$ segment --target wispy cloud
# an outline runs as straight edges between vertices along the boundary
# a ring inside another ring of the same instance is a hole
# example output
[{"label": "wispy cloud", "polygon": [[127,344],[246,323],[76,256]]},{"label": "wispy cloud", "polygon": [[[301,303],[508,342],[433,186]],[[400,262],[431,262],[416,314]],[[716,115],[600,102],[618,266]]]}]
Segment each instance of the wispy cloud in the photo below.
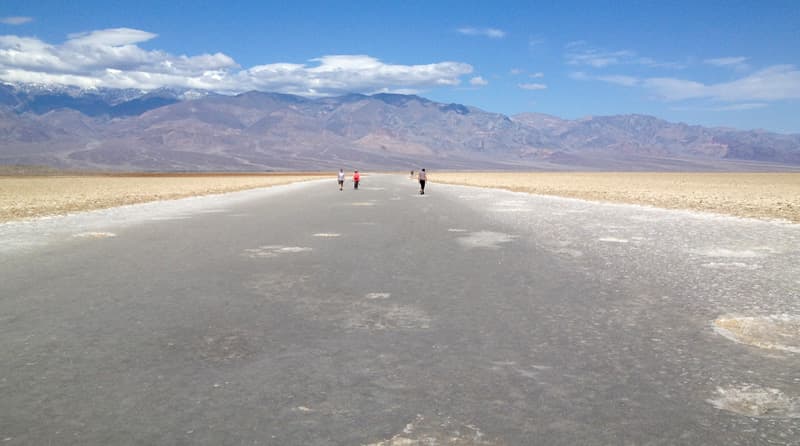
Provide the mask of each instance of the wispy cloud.
[{"label": "wispy cloud", "polygon": [[745,62],[749,59],[746,57],[723,57],[721,58],[717,58],[707,59],[703,61],[706,65],[707,64],[720,67],[731,68],[738,70],[745,70],[749,69],[749,65]]},{"label": "wispy cloud", "polygon": [[705,98],[729,102],[748,101],[770,101],[800,99],[800,71],[794,65],[775,65],[758,71],[734,81],[714,84],[706,84],[690,80],[671,78],[651,78],[643,81],[643,85],[651,90],[664,99],[669,100],[679,100]]},{"label": "wispy cloud", "polygon": [[742,103],[738,104],[734,104],[721,106],[707,107],[671,107],[670,109],[674,111],[713,111],[717,112],[722,111],[742,111],[765,108],[770,105],[767,103]]},{"label": "wispy cloud", "polygon": [[518,87],[522,89],[529,90],[542,90],[547,89],[547,85],[540,83],[520,83],[522,84],[518,84]]},{"label": "wispy cloud", "polygon": [[566,48],[565,58],[568,65],[587,66],[594,68],[604,68],[616,65],[638,65],[657,68],[672,68],[676,69],[685,68],[683,64],[672,62],[667,62],[659,61],[650,57],[644,57],[639,55],[634,51],[625,49],[621,50],[610,51],[596,48],[589,46],[584,40],[567,43]]},{"label": "wispy cloud", "polygon": [[467,27],[463,27],[456,30],[460,33],[464,35],[475,36],[481,36],[490,38],[495,39],[499,39],[505,37],[507,33],[502,30],[494,28],[485,28]]},{"label": "wispy cloud", "polygon": [[481,76],[477,76],[470,79],[470,84],[474,86],[483,86],[488,85],[489,82],[482,77]]},{"label": "wispy cloud", "polygon": [[636,77],[624,75],[604,75],[594,77],[598,80],[618,85],[627,86],[633,86],[638,85],[639,81]]},{"label": "wispy cloud", "polygon": [[528,46],[531,48],[536,47],[545,43],[547,41],[543,38],[539,37],[534,37],[536,38],[529,38],[528,42]]},{"label": "wispy cloud", "polygon": [[9,16],[7,17],[0,17],[0,23],[8,25],[20,25],[34,21],[32,17],[18,16]]},{"label": "wispy cloud", "polygon": [[542,78],[544,77],[544,73],[542,72],[538,72],[530,74],[529,73],[529,77],[532,78]]},{"label": "wispy cloud", "polygon": [[[729,106],[726,110],[738,110],[744,107],[755,108],[754,104],[761,104],[765,101],[800,100],[800,71],[793,65],[774,65],[732,81],[713,84],[707,84],[693,80],[665,77],[638,78],[633,76],[619,75],[592,75],[581,71],[570,73],[570,78],[582,81],[601,81],[631,87],[643,87],[652,94],[666,101],[679,101],[701,99],[732,103],[743,102]],[[720,106],[716,110],[723,110]]]},{"label": "wispy cloud", "polygon": [[517,68],[513,68],[508,72],[512,75],[519,75],[523,73],[524,71],[524,70]]},{"label": "wispy cloud", "polygon": [[60,44],[53,44],[34,38],[10,35],[0,36],[0,80],[9,82],[50,83],[88,87],[106,87],[152,89],[163,87],[177,87],[203,89],[224,93],[236,93],[251,90],[276,91],[311,96],[323,96],[352,92],[369,93],[383,91],[415,91],[426,88],[459,85],[461,77],[474,71],[469,64],[449,61],[417,65],[389,64],[369,55],[325,55],[305,63],[272,63],[245,68],[240,67],[234,59],[222,53],[193,55],[175,55],[159,50],[145,50],[138,45],[155,39],[158,35],[145,31],[126,28],[116,28],[69,35],[67,40]]}]

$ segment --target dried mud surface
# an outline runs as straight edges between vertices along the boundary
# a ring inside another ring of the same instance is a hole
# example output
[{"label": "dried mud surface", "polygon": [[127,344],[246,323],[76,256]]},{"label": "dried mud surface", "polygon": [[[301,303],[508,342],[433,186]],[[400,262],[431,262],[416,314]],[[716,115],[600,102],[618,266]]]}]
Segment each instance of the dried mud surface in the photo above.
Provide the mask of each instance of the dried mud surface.
[{"label": "dried mud surface", "polygon": [[514,191],[600,201],[648,205],[663,208],[692,210],[763,219],[783,219],[800,224],[800,173],[567,173],[453,172],[428,174],[428,180],[434,182],[506,189]]},{"label": "dried mud surface", "polygon": [[224,193],[329,177],[333,178],[335,174],[298,173],[294,174],[138,174],[92,175],[10,175],[0,176],[0,222],[113,207],[153,201],[183,198],[193,196]]}]

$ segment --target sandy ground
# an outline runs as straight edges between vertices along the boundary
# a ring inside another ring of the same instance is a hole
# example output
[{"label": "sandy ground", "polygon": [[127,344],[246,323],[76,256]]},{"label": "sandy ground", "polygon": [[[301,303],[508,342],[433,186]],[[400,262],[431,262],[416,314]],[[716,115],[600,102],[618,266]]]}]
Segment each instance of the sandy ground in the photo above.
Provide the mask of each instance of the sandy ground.
[{"label": "sandy ground", "polygon": [[335,172],[330,174],[307,173],[287,174],[239,175],[196,174],[166,175],[151,174],[52,176],[26,176],[20,175],[0,176],[0,222],[104,208],[154,201],[223,193],[328,177],[335,182]]},{"label": "sandy ground", "polygon": [[567,173],[448,172],[428,174],[429,181],[435,182],[507,189],[515,191],[599,201],[640,204],[672,209],[686,209],[765,219],[784,219],[800,224],[800,173]]},{"label": "sandy ground", "polygon": [[[673,209],[687,209],[766,219],[784,219],[800,224],[800,173],[542,173],[440,172],[429,174],[429,181],[506,189],[516,191],[600,201],[641,204]],[[186,174],[176,175],[144,174],[55,176],[51,175],[0,175],[0,222],[153,201],[222,193],[328,177],[334,178],[335,174],[299,173],[254,175]]]}]

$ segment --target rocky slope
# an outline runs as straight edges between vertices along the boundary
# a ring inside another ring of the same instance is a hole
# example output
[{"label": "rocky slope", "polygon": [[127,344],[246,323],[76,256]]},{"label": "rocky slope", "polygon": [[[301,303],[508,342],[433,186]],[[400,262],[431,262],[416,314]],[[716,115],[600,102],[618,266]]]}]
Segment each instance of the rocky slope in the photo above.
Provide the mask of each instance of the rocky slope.
[{"label": "rocky slope", "polygon": [[323,169],[345,167],[404,169],[424,165],[437,168],[675,170],[768,170],[785,166],[800,166],[800,135],[785,135],[756,131],[739,131],[672,123],[649,116],[635,115],[592,117],[571,121],[547,115],[530,113],[509,117],[458,104],[441,104],[418,96],[389,94],[359,95],[314,99],[274,93],[250,92],[231,97],[203,92],[163,90],[152,92],[125,90],[84,91],[73,89],[24,88],[0,85],[0,164],[34,164],[74,168],[106,168],[128,170],[260,170]]}]

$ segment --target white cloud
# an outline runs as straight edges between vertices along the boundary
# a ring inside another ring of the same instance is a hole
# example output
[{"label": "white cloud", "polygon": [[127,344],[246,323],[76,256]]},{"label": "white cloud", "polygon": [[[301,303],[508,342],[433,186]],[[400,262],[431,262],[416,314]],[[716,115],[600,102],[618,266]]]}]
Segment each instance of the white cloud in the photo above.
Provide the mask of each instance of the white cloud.
[{"label": "white cloud", "polygon": [[8,25],[20,25],[34,21],[32,17],[18,16],[9,16],[0,18],[0,23]]},{"label": "white cloud", "polygon": [[544,77],[544,73],[540,72],[536,72],[529,75],[529,77],[534,78],[542,78]]},{"label": "white cloud", "polygon": [[523,84],[518,84],[518,87],[522,89],[529,90],[543,90],[547,88],[548,87],[544,84],[540,83],[521,83]]},{"label": "white cloud", "polygon": [[11,82],[64,84],[85,87],[106,87],[152,89],[163,87],[178,87],[202,89],[226,93],[237,93],[254,89],[314,96],[323,96],[352,92],[369,93],[385,91],[417,91],[424,88],[458,85],[462,77],[474,71],[469,64],[449,61],[417,65],[388,64],[368,55],[326,55],[304,63],[274,63],[242,68],[230,57],[222,53],[194,55],[175,55],[159,50],[145,50],[137,45],[157,38],[156,34],[136,29],[116,28],[69,35],[67,40],[60,44],[51,44],[35,38],[10,35],[0,36],[0,80]]},{"label": "white cloud", "polygon": [[483,86],[488,85],[488,81],[486,81],[483,77],[479,76],[477,76],[470,79],[470,84],[474,86]]},{"label": "white cloud", "polygon": [[638,84],[640,80],[635,77],[624,75],[605,75],[603,76],[596,76],[595,79],[606,82],[619,85],[626,86],[634,86]]},{"label": "white cloud", "polygon": [[702,61],[707,64],[716,66],[720,67],[731,68],[738,70],[745,70],[749,69],[749,65],[745,62],[749,59],[748,58],[739,56],[741,57],[727,57],[708,59]]},{"label": "white cloud", "polygon": [[[705,84],[701,82],[679,78],[657,77],[640,79],[636,77],[623,75],[591,75],[580,71],[570,73],[569,78],[582,81],[595,80],[631,87],[642,86],[659,98],[669,101],[678,101],[704,99],[732,103],[744,102],[730,106],[726,110],[739,110],[745,107],[756,108],[765,101],[795,100],[800,99],[800,71],[794,65],[774,65],[733,81],[714,84]],[[723,107],[716,107],[715,110],[722,111]]]},{"label": "white cloud", "polygon": [[580,65],[589,66],[595,68],[604,68],[616,65],[638,65],[650,67],[682,69],[686,67],[682,64],[674,62],[661,62],[649,57],[639,56],[635,51],[627,50],[608,51],[591,47],[584,41],[575,41],[567,44],[565,58],[568,65]]},{"label": "white cloud", "polygon": [[626,86],[634,86],[639,84],[640,80],[636,77],[624,75],[590,75],[584,72],[570,72],[569,77],[575,80],[584,81],[596,80],[619,85]]},{"label": "white cloud", "polygon": [[725,66],[738,65],[743,63],[749,58],[745,57],[724,57],[722,58],[718,58],[708,59],[704,60],[704,63],[719,66]]},{"label": "white cloud", "polygon": [[764,108],[770,105],[766,103],[741,103],[739,104],[734,104],[722,106],[710,107],[672,107],[669,109],[676,111],[741,111],[757,109]]},{"label": "white cloud", "polygon": [[698,82],[680,79],[668,78],[658,78],[646,79],[643,84],[665,100],[679,100],[705,98],[729,102],[748,101],[768,101],[800,99],[800,71],[792,65],[776,65],[758,71],[747,76],[733,81],[708,85]]},{"label": "white cloud", "polygon": [[481,36],[490,38],[495,39],[499,39],[505,37],[506,32],[502,30],[494,28],[483,28],[467,27],[463,27],[456,30],[460,33],[464,35],[475,36]]},{"label": "white cloud", "polygon": [[523,70],[518,68],[514,68],[510,70],[510,74],[513,75],[519,75],[523,73],[525,71]]},{"label": "white cloud", "polygon": [[544,38],[530,38],[528,42],[529,47],[532,48],[545,43],[546,42]]}]

